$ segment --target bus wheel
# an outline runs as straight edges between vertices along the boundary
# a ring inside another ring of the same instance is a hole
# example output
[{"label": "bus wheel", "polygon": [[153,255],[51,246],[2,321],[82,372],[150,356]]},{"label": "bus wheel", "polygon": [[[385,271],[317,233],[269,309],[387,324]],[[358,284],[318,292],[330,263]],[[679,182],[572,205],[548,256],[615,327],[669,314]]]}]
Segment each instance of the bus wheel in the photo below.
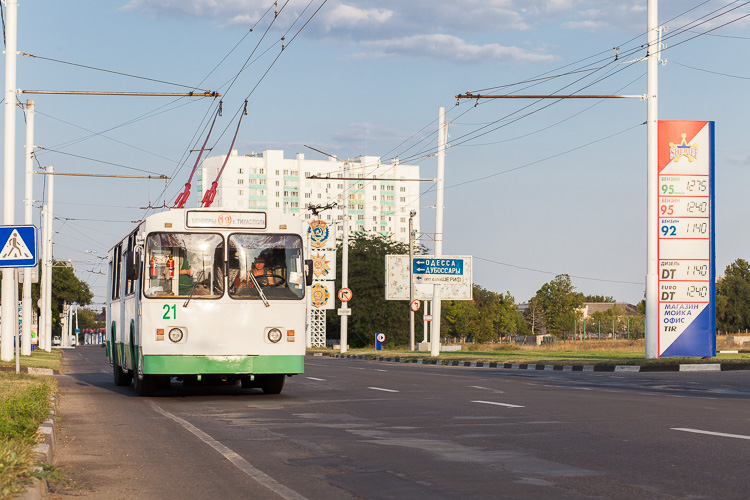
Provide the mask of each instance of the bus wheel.
[{"label": "bus wheel", "polygon": [[282,375],[268,375],[263,377],[260,383],[262,389],[265,394],[280,394],[284,386],[285,379],[285,375],[281,374]]},{"label": "bus wheel", "polygon": [[114,382],[116,386],[129,386],[132,380],[132,374],[124,372],[121,366],[117,364],[115,357],[113,355],[113,364]]},{"label": "bus wheel", "polygon": [[139,369],[136,369],[134,375],[134,386],[136,393],[140,396],[150,396],[154,394],[155,388],[155,381],[153,376],[146,375],[138,373]]}]

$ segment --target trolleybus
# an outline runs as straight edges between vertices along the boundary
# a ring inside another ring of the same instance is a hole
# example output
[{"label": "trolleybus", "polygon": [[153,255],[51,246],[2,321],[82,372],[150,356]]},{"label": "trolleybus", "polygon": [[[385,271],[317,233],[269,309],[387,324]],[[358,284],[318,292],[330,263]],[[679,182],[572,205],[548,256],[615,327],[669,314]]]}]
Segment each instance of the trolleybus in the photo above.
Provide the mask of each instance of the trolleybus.
[{"label": "trolleybus", "polygon": [[113,369],[114,384],[127,387],[132,381],[138,395],[147,395],[168,386],[174,378],[188,384],[203,382],[240,383],[243,388],[258,387],[268,394],[280,394],[286,377],[304,372],[306,305],[305,290],[312,280],[312,261],[304,259],[304,222],[297,216],[273,212],[202,209],[173,209],[148,217],[109,251],[108,291],[106,305],[107,327],[107,354]]}]

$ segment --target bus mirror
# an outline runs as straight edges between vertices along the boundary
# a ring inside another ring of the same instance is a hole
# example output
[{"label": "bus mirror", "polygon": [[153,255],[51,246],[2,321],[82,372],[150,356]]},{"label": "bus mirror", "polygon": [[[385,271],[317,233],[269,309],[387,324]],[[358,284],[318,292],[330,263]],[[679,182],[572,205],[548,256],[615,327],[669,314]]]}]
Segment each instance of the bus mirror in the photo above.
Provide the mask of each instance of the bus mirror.
[{"label": "bus mirror", "polygon": [[306,286],[311,286],[313,282],[313,261],[308,259],[309,260],[305,260],[306,274],[305,279],[306,277]]}]

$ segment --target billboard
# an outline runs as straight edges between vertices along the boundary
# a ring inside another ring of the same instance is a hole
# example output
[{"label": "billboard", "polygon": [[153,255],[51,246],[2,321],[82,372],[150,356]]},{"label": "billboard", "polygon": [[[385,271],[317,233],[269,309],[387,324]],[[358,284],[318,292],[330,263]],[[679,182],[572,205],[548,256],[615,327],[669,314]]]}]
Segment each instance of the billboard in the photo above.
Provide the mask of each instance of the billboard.
[{"label": "billboard", "polygon": [[714,189],[714,121],[659,121],[658,128],[658,235],[658,319],[659,323],[658,352],[659,357],[712,357],[716,355]]}]

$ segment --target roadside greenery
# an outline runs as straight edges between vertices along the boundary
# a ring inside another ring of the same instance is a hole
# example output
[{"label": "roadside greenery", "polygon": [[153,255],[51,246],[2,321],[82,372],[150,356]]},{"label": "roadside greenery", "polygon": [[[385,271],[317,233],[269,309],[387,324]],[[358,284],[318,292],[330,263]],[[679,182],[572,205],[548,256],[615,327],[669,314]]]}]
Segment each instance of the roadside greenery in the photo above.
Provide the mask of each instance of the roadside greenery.
[{"label": "roadside greenery", "polygon": [[39,424],[48,418],[50,397],[56,391],[57,385],[56,378],[51,376],[36,376],[11,372],[0,372],[0,498],[8,498],[15,493],[25,491],[28,480],[35,474],[34,468],[37,464],[32,455],[32,451],[37,439],[37,431]]}]

